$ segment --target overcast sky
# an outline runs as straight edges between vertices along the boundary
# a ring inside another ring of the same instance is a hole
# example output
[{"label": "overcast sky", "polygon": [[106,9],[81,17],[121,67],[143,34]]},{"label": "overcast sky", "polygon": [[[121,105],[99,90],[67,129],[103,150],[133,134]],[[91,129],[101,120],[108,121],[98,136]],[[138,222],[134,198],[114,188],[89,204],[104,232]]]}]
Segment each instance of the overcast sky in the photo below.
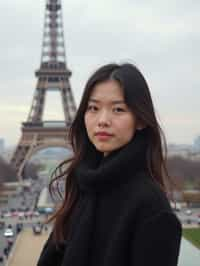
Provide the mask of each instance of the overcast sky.
[{"label": "overcast sky", "polygon": [[[84,85],[91,73],[102,64],[112,62],[123,62],[127,61],[135,63],[141,69],[149,84],[157,115],[166,134],[168,143],[185,143],[192,144],[194,140],[200,133],[200,18],[199,14],[200,6],[200,0],[169,0],[165,1],[155,0],[62,0],[63,7],[65,42],[68,66],[73,72],[71,84],[77,106],[79,103]],[[42,37],[44,18],[45,0],[8,0],[0,2],[0,8],[1,12],[0,21],[1,28],[0,41],[1,46],[0,53],[1,62],[0,67],[0,138],[4,138],[7,145],[15,144],[19,141],[21,123],[27,119],[37,81],[33,72],[40,67]],[[47,99],[44,120],[53,119],[62,119],[60,95],[54,92],[49,92]]]}]

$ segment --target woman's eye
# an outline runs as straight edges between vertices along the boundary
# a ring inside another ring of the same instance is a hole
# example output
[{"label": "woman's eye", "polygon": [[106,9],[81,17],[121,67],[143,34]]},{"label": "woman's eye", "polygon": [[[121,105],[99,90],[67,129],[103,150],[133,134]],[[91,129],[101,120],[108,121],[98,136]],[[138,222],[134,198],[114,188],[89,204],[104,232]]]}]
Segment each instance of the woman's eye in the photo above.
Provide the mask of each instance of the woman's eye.
[{"label": "woman's eye", "polygon": [[87,108],[88,111],[90,111],[94,112],[98,110],[98,108],[97,107],[93,105],[89,105]]},{"label": "woman's eye", "polygon": [[120,107],[116,107],[115,109],[114,107],[114,112],[118,113],[123,112],[125,112],[125,109]]}]

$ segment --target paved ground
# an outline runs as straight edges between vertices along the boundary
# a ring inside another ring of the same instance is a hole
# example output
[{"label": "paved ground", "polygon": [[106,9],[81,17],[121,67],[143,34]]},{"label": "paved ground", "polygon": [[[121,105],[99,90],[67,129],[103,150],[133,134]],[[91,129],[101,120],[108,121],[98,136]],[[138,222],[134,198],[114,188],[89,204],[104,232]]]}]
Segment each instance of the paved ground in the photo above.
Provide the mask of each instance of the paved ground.
[{"label": "paved ground", "polygon": [[200,228],[200,225],[194,224],[182,224],[182,228]]},{"label": "paved ground", "polygon": [[27,228],[22,232],[21,232],[17,239],[9,258],[6,266],[36,266],[37,261],[40,253],[45,242],[49,234],[48,232],[44,232],[40,235],[33,235],[32,229],[31,228]]}]

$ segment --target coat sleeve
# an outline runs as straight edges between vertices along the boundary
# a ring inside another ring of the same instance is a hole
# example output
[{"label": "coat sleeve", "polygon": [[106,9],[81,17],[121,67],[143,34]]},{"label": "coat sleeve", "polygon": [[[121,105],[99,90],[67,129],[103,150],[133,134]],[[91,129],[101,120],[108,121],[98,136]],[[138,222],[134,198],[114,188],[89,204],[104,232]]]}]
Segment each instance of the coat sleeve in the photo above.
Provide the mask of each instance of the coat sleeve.
[{"label": "coat sleeve", "polygon": [[52,239],[52,232],[44,245],[38,260],[37,265],[38,266],[48,266],[57,265],[61,265],[61,261],[63,254],[63,248],[61,244],[58,248],[53,242]]},{"label": "coat sleeve", "polygon": [[164,211],[148,219],[136,228],[136,232],[131,242],[131,266],[152,266],[150,265],[159,266],[177,266],[180,249],[182,230],[181,224],[175,214],[171,212]]}]

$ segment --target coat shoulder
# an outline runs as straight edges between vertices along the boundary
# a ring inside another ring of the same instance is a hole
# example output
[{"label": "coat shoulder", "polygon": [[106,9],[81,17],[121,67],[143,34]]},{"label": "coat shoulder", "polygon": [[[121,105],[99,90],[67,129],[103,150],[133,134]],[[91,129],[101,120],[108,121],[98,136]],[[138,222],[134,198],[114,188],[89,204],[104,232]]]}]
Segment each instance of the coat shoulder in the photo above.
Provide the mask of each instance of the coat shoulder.
[{"label": "coat shoulder", "polygon": [[156,182],[149,174],[145,172],[140,172],[137,176],[135,180],[129,184],[129,188],[132,188],[128,191],[131,191],[130,195],[132,204],[133,204],[134,209],[137,208],[137,211],[141,216],[146,217],[150,217],[156,215],[161,212],[163,211],[167,211],[168,212],[173,213],[169,200],[166,194]]}]

